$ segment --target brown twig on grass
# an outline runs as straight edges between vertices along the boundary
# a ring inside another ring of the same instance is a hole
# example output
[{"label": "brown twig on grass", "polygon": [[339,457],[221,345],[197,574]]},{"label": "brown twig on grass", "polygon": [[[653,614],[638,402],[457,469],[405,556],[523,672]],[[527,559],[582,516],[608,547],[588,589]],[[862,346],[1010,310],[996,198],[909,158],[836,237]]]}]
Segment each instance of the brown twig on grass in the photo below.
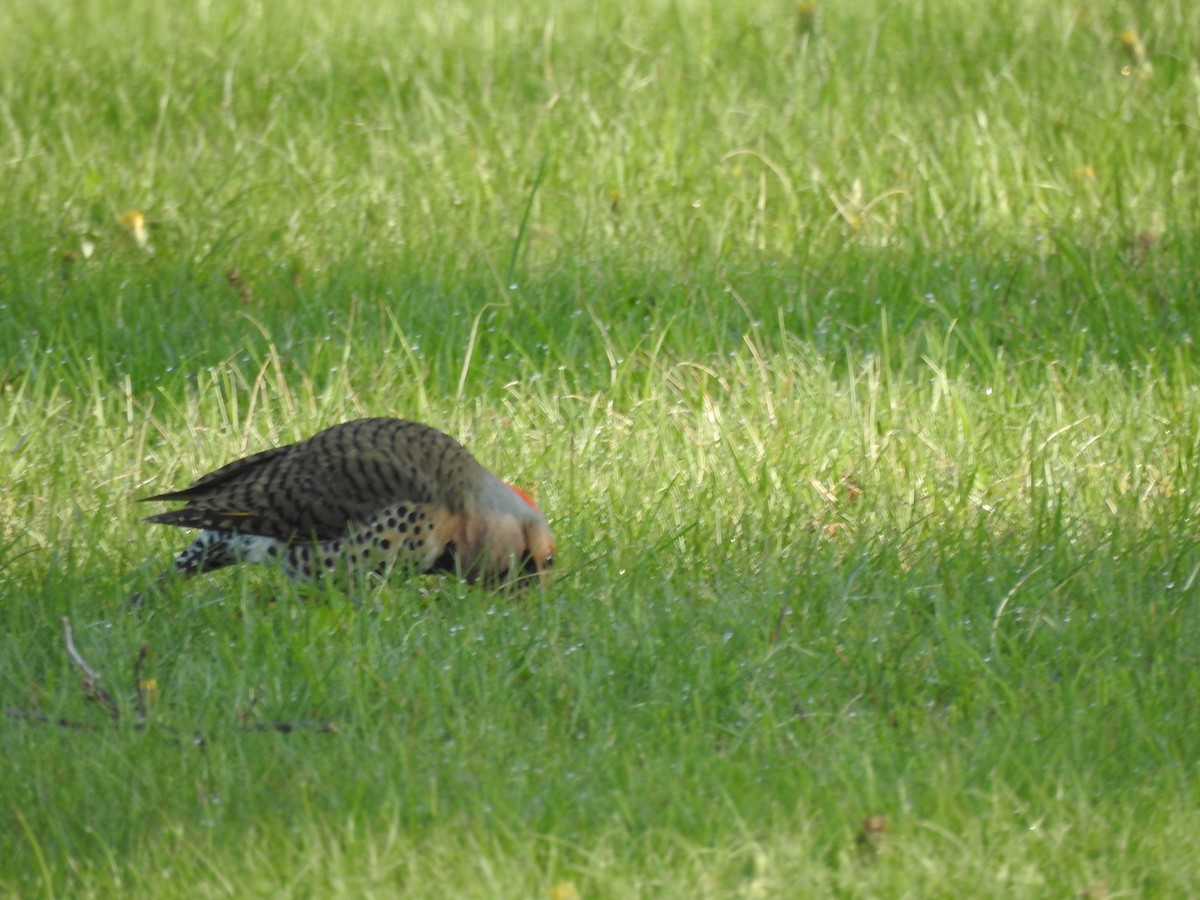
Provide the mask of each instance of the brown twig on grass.
[{"label": "brown twig on grass", "polygon": [[67,654],[71,660],[84,674],[82,682],[87,699],[101,705],[115,721],[120,719],[120,710],[114,699],[100,684],[100,676],[83,658],[75,647],[72,630],[68,618],[61,618]]},{"label": "brown twig on grass", "polygon": [[133,678],[137,699],[138,720],[143,723],[147,716],[147,705],[145,685],[142,678],[142,668],[148,654],[148,644],[144,643],[140,646],[138,656],[133,667]]},{"label": "brown twig on grass", "polygon": [[300,731],[314,731],[320,733],[333,734],[340,733],[336,723],[321,721],[264,721],[239,721],[239,728],[244,731],[272,731],[285,734],[289,734]]},{"label": "brown twig on grass", "polygon": [[[101,676],[82,656],[75,645],[69,620],[65,617],[61,619],[66,650],[71,661],[83,674],[82,683],[87,699],[101,706],[113,720],[111,727],[118,727],[121,720],[120,708],[112,696],[100,684]],[[285,734],[304,731],[333,734],[340,730],[336,723],[327,721],[259,721],[252,711],[256,701],[252,698],[249,710],[237,712],[237,728],[242,731],[266,732],[270,731]],[[133,723],[135,728],[142,729],[148,726],[148,694],[154,690],[153,679],[143,680],[142,671],[149,652],[149,644],[142,644],[133,667],[134,686],[137,698],[137,715]],[[28,710],[6,708],[3,713],[8,718],[69,729],[82,730],[96,730],[105,726],[79,722],[64,718],[54,718],[36,709]],[[176,728],[158,723],[160,728],[172,736],[175,743],[184,743]],[[189,742],[195,745],[206,746],[207,741],[202,733],[197,733]]]},{"label": "brown twig on grass", "polygon": [[302,730],[333,734],[339,731],[337,724],[326,721],[260,721],[254,711],[258,698],[252,695],[249,700],[249,707],[237,711],[236,716],[239,729],[245,731],[274,731],[279,733],[288,734]]},{"label": "brown twig on grass", "polygon": [[35,710],[25,710],[8,708],[4,711],[7,718],[31,721],[41,724],[51,725],[66,729],[79,730],[94,730],[98,727],[92,724],[73,721],[64,717],[52,718],[46,714]]},{"label": "brown twig on grass", "polygon": [[781,635],[785,617],[789,611],[789,605],[785,599],[781,604],[773,627],[769,636],[768,647],[773,650],[778,642]]}]

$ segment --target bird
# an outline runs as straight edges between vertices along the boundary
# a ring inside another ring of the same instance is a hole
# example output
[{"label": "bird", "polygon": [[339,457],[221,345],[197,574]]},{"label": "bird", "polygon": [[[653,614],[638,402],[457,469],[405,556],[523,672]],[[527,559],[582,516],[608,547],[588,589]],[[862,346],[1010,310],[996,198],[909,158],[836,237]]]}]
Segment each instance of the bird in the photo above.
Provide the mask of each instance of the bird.
[{"label": "bird", "polygon": [[[524,491],[502,480],[481,464],[459,441],[430,426],[401,418],[375,417],[342,422],[297,443],[271,448],[232,462],[205,475],[183,489],[140,498],[138,502],[183,501],[184,507],[146,517],[146,522],[201,530],[159,578],[160,582],[179,576],[186,578],[240,563],[278,565],[292,580],[316,580],[335,572],[455,572],[467,581],[495,588],[545,582],[557,548],[546,517]],[[141,605],[140,593],[130,603]]]}]

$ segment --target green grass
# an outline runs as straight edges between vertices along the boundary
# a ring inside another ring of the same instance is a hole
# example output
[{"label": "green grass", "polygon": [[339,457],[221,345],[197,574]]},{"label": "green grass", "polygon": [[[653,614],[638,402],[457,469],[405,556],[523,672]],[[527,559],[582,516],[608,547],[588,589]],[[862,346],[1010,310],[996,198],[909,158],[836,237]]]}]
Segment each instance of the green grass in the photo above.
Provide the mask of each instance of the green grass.
[{"label": "green grass", "polygon": [[[74,4],[17,0],[0,8],[0,284],[0,754],[0,893],[24,896],[790,897],[795,896],[1185,896],[1199,892],[1197,761],[1200,757],[1200,551],[1197,547],[1200,436],[1198,79],[1200,12],[1187,5],[921,2],[818,4],[813,28],[791,3],[443,3],[409,11],[386,3]],[[269,571],[223,572],[126,610],[186,536],[140,524],[134,497],[180,485],[226,460],[361,414],[416,417],[458,436],[498,474],[534,489],[560,540],[556,579],[545,592],[495,596],[443,579],[312,591]],[[64,644],[61,620],[117,705],[119,722],[88,697]],[[140,248],[119,217],[144,211],[151,249]],[[1150,56],[1139,65],[1119,35],[1135,28]],[[888,817],[879,839],[860,840],[867,816]]]}]

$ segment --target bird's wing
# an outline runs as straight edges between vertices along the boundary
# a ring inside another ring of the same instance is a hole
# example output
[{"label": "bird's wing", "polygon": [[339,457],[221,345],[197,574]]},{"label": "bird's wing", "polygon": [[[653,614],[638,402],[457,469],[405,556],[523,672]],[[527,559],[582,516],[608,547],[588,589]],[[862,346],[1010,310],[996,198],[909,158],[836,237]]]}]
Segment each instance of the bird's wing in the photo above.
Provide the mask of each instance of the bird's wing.
[{"label": "bird's wing", "polygon": [[289,452],[296,445],[292,444],[270,449],[239,459],[203,476],[184,489],[138,498],[137,502],[165,501],[178,500],[183,501],[215,492],[221,486],[241,479],[273,460]]},{"label": "bird's wing", "polygon": [[396,439],[401,422],[369,419],[323,432],[302,443],[269,450],[232,463],[198,480],[190,488],[146,499],[186,500],[186,507],[149,517],[147,521],[163,524],[261,534],[286,540],[314,537],[322,541],[343,536],[350,521],[360,519],[386,505],[402,501],[424,503],[433,500],[433,487],[429,481],[427,460],[420,459],[422,447],[410,440]]}]

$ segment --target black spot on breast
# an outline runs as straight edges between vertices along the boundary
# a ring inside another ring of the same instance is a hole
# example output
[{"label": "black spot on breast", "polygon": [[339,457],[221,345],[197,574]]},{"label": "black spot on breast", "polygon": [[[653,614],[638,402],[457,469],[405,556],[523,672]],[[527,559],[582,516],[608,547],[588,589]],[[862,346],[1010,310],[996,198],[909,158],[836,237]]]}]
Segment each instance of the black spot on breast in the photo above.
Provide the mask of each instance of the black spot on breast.
[{"label": "black spot on breast", "polygon": [[379,544],[380,550],[386,551],[390,548],[391,544],[390,540],[386,539],[380,540]]},{"label": "black spot on breast", "polygon": [[408,514],[408,523],[416,523],[420,520],[421,516],[419,511],[415,510]]},{"label": "black spot on breast", "polygon": [[404,534],[408,532],[408,527],[406,523],[401,523],[397,526],[397,530],[399,534]]}]

